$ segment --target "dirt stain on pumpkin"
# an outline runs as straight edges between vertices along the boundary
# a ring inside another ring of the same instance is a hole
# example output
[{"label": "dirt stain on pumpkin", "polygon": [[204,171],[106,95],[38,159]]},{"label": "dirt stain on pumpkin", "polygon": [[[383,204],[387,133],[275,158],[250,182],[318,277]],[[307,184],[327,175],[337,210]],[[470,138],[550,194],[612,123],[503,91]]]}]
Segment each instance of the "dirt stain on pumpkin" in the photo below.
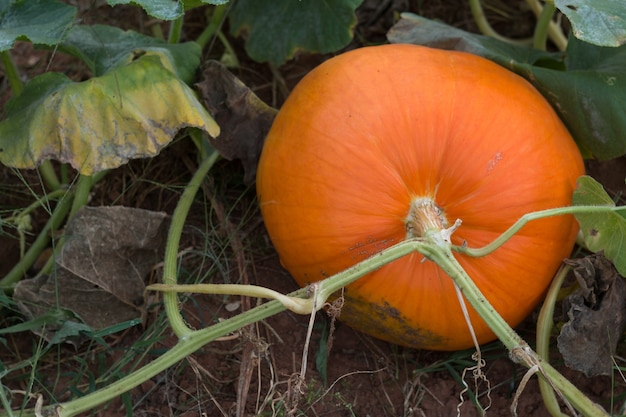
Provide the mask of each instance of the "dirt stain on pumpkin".
[{"label": "dirt stain on pumpkin", "polygon": [[351,297],[347,291],[344,295],[345,299],[340,315],[339,319],[347,319],[351,327],[392,343],[407,346],[430,346],[443,345],[446,339],[441,336],[428,331],[417,329],[402,313],[387,302],[379,304],[370,303],[359,297]]}]

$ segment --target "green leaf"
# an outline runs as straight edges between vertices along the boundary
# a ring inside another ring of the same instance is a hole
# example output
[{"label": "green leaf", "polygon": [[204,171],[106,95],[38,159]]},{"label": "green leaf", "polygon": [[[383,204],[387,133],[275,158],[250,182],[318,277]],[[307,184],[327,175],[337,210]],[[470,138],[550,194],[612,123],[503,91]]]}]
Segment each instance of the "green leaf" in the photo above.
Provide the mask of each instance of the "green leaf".
[{"label": "green leaf", "polygon": [[51,309],[44,314],[38,317],[30,319],[30,320],[4,328],[0,328],[0,334],[8,334],[29,331],[35,331],[40,330],[45,327],[52,327],[59,326],[68,320],[76,320],[76,316],[71,311],[64,309]]},{"label": "green leaf", "polygon": [[157,53],[167,58],[167,65],[183,80],[188,83],[192,82],[201,59],[201,47],[194,42],[190,42],[179,44],[170,44],[162,40],[151,37],[132,31],[125,31],[108,25],[77,25],[70,30],[67,37],[60,46],[61,50],[79,58],[85,62],[93,72],[95,76],[99,76],[116,67],[129,63],[139,54],[147,51]]},{"label": "green leaf", "polygon": [[235,2],[229,14],[231,31],[236,36],[247,33],[246,50],[249,56],[259,62],[269,62],[275,65],[280,65],[300,51],[327,53],[335,51],[345,46],[351,41],[356,20],[355,10],[363,0],[327,0],[323,1],[265,0],[240,0]]},{"label": "green leaf", "polygon": [[328,374],[327,369],[329,353],[328,346],[328,340],[331,335],[331,326],[325,319],[321,325],[321,330],[320,339],[318,345],[318,349],[315,355],[315,360],[316,368],[322,380],[324,386],[328,386]]},{"label": "green leaf", "polygon": [[618,48],[599,47],[571,38],[566,53],[548,53],[527,47],[509,44],[486,36],[471,34],[447,25],[410,14],[403,14],[401,20],[387,33],[391,43],[411,43],[446,49],[452,49],[471,53],[485,57],[524,77],[534,85],[553,106],[584,153],[600,159],[611,159],[626,154],[626,137],[622,134],[626,129],[626,45]]},{"label": "green leaf", "polygon": [[626,43],[626,6],[623,0],[555,0],[555,6],[567,17],[571,24],[574,36],[586,42],[601,46],[609,46],[614,47]]},{"label": "green leaf", "polygon": [[86,334],[92,334],[93,330],[87,325],[83,323],[69,320],[62,322],[59,328],[54,331],[49,341],[52,345],[60,344],[62,343],[71,341],[73,339],[78,338]]},{"label": "green leaf", "polygon": [[183,6],[185,10],[189,10],[200,6],[208,4],[213,5],[222,5],[226,4],[230,1],[228,0],[182,0]]},{"label": "green leaf", "polygon": [[622,134],[626,128],[626,45],[617,48],[596,46],[570,37],[565,59],[566,71],[555,71],[543,68],[531,68],[528,77],[557,110],[581,148],[599,159],[610,159],[626,154],[626,137]]},{"label": "green leaf", "polygon": [[[606,258],[612,261],[620,274],[626,277],[626,213],[626,209],[620,214],[620,212],[576,214],[576,218],[580,224],[585,246],[590,250],[594,252],[604,251]],[[586,205],[616,207],[614,202],[599,183],[589,176],[581,176],[577,182],[578,186],[573,195],[573,205]]]},{"label": "green leaf", "polygon": [[7,118],[0,123],[0,163],[17,168],[33,168],[46,159],[53,158],[69,163],[82,174],[89,175],[107,169],[118,167],[133,158],[152,157],[170,142],[179,129],[186,127],[198,127],[212,136],[219,135],[219,127],[198,101],[193,91],[164,66],[160,56],[146,54],[132,62],[106,74],[80,83],[74,83],[61,74],[48,73],[36,78],[25,86],[24,92],[7,105]]},{"label": "green leaf", "polygon": [[511,70],[518,71],[522,68],[527,68],[531,64],[564,70],[563,55],[555,53],[550,53],[531,48],[504,42],[491,37],[470,33],[454,27],[410,13],[402,13],[401,18],[388,32],[387,37],[391,43],[403,43],[423,45],[441,49],[462,51],[481,56],[494,61]]},{"label": "green leaf", "polygon": [[108,0],[108,4],[112,6],[123,4],[135,4],[141,6],[149,15],[162,20],[173,20],[181,17],[185,11],[202,5],[222,5],[228,3],[229,0],[184,0],[180,1],[168,0]]},{"label": "green leaf", "polygon": [[184,12],[182,3],[178,1],[168,0],[106,0],[110,6],[129,4],[135,4],[140,6],[151,16],[163,20],[174,20],[182,16]]},{"label": "green leaf", "polygon": [[5,1],[0,4],[0,52],[11,49],[16,39],[29,39],[33,44],[55,45],[61,41],[69,28],[73,24],[77,11],[75,7],[51,0]]},{"label": "green leaf", "polygon": [[184,13],[184,11],[203,5],[220,5],[228,3],[229,0],[184,0],[180,1],[168,0],[107,0],[108,4],[112,6],[123,4],[135,4],[140,6],[151,16],[163,20],[174,20],[181,17]]}]

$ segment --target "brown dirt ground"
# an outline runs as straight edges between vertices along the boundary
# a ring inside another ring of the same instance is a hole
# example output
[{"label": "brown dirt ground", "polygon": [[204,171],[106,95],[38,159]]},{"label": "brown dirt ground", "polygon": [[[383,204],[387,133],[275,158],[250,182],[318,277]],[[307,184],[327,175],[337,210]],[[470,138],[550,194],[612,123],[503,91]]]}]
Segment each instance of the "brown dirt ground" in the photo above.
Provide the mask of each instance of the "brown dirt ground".
[{"label": "brown dirt ground", "polygon": [[[286,312],[272,317],[224,340],[204,346],[187,359],[130,391],[129,401],[136,416],[218,416],[287,415],[288,410],[307,416],[476,416],[480,414],[468,396],[460,397],[463,388],[459,379],[464,370],[472,366],[469,352],[443,353],[402,348],[370,338],[339,323],[332,335],[332,348],[328,356],[327,383],[316,368],[316,353],[327,344],[321,338],[329,319],[324,313],[318,313],[307,356],[308,364],[302,383],[298,384],[309,318]],[[227,263],[222,274],[213,272],[210,280],[218,282],[226,276],[234,282],[244,280],[286,293],[296,289],[296,285],[282,268],[270,245],[254,200],[254,189],[241,184],[242,173],[239,164],[222,161],[213,171],[209,192],[214,198],[211,220],[215,226],[209,235],[204,234],[206,206],[200,201],[192,211],[182,247],[203,251],[208,238],[216,252],[225,251],[218,259]],[[136,161],[116,171],[94,189],[91,205],[116,204],[172,212],[179,194],[173,187],[185,184],[193,167],[192,149],[185,143],[176,143],[151,162]],[[134,345],[143,330],[132,329],[106,339],[112,348],[102,355],[100,348],[80,349],[64,346],[52,351],[42,360],[38,385],[33,390],[62,401],[77,394],[68,390],[71,371],[84,362],[95,375],[107,368]],[[360,9],[358,34],[370,42],[381,42],[396,10],[414,10],[428,17],[441,19],[473,31],[471,16],[463,1],[410,2],[406,1],[368,2]],[[487,415],[511,415],[510,406],[526,369],[512,363],[499,342],[483,346],[486,363],[484,370],[490,389],[484,382],[478,385],[478,402],[488,408]],[[287,90],[282,89],[267,66],[245,61],[238,75],[266,101],[278,107],[291,86],[324,57],[303,55],[279,69]],[[237,313],[254,301],[237,297],[193,296],[184,305],[186,319],[197,328]],[[620,413],[626,381],[613,383],[610,377],[588,378],[563,366],[558,354],[554,353],[552,360],[566,377],[597,402]],[[148,19],[135,8],[115,8],[113,13],[103,5],[93,9],[84,6],[82,18],[88,21],[112,21],[123,27],[145,27]],[[589,170],[613,193],[625,192],[626,160],[592,163]],[[7,337],[7,348],[0,351],[0,363],[8,365],[29,357],[38,340],[29,333],[19,333]],[[520,396],[517,411],[519,416],[540,417],[549,416],[543,405],[536,378],[532,378]],[[27,44],[20,44],[15,51],[24,74],[28,77],[42,70],[51,59],[49,52],[34,52]],[[509,34],[522,36],[531,30],[526,13],[517,9],[518,2],[507,1],[514,18],[503,19],[495,26]],[[0,235],[0,275],[4,274],[19,253],[15,236]],[[95,410],[92,415],[107,417],[127,415],[123,397]],[[79,79],[85,76],[85,67],[57,55],[52,63]],[[13,390],[26,389],[30,368],[12,374],[3,383]],[[161,341],[146,352],[145,363],[176,342],[169,329]],[[519,331],[530,342],[534,339],[534,315],[519,327]],[[1,184],[21,184],[12,171],[2,168]],[[5,205],[19,207],[30,199],[15,192]],[[157,304],[147,314],[146,328],[156,320],[161,305]],[[190,16],[188,28],[202,27],[203,17]],[[147,180],[160,182],[168,187],[145,186]],[[188,261],[189,270],[198,267],[196,258]],[[26,179],[36,185],[39,181],[27,172]],[[228,303],[238,308],[233,313],[224,309]],[[35,218],[35,230],[46,220]],[[233,40],[234,45],[242,52],[241,40]],[[470,370],[464,381],[473,384]],[[89,381],[85,375],[83,388],[88,391]],[[7,89],[3,84],[2,91],[5,98]],[[207,55],[216,55],[216,51],[207,51]]]}]

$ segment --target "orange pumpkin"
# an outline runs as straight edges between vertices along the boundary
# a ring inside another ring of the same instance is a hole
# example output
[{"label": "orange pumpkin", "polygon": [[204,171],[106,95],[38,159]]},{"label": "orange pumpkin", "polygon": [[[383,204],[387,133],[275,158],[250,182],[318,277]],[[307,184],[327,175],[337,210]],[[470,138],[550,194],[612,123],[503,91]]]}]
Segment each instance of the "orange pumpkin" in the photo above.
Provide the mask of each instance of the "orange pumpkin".
[{"label": "orange pumpkin", "polygon": [[[570,135],[548,103],[526,80],[479,56],[410,45],[386,45],[359,49],[334,57],[310,72],[294,89],[280,111],[266,139],[257,174],[257,193],[267,230],[284,266],[301,286],[335,274],[406,238],[416,230],[410,225],[416,201],[432,202],[443,226],[461,218],[462,224],[452,236],[452,244],[480,247],[493,240],[527,212],[569,205],[577,177],[584,173],[581,155]],[[361,331],[396,344],[425,349],[454,350],[470,347],[473,343],[450,277],[417,252],[389,264],[347,286],[340,320]],[[562,259],[570,254],[578,227],[572,216],[560,216],[530,222],[498,250],[482,258],[454,255],[496,310],[512,327],[520,323],[540,301]],[[469,313],[480,344],[496,338],[472,308]]]}]

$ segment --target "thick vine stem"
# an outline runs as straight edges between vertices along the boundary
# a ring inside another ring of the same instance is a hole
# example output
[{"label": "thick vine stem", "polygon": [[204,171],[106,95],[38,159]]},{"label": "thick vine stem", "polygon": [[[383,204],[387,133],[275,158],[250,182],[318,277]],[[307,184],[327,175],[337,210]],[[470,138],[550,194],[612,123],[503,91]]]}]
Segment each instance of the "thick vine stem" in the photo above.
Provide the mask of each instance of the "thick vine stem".
[{"label": "thick vine stem", "polygon": [[[284,311],[282,304],[277,301],[271,301],[231,318],[220,322],[208,328],[190,332],[179,339],[176,345],[153,361],[112,384],[72,401],[55,405],[44,407],[41,415],[60,417],[71,417],[85,412],[130,390],[175,364],[206,344],[220,337],[236,331],[245,326]],[[34,410],[25,410],[19,414],[23,417],[40,417]],[[301,296],[306,293],[306,289],[289,294],[294,297]],[[0,416],[6,415],[0,412]]]},{"label": "thick vine stem", "polygon": [[[535,30],[542,32],[546,31],[549,38],[560,51],[564,51],[567,47],[568,41],[562,29],[557,22],[551,19],[549,21],[545,21],[541,23],[537,22],[539,27]],[[537,17],[539,20],[543,14],[545,17],[544,8],[545,7],[554,8],[554,0],[547,0],[544,6],[537,0],[526,0],[526,2],[529,7]],[[540,27],[545,24],[545,29]]]},{"label": "thick vine stem", "polygon": [[[210,169],[218,159],[219,155],[216,151],[212,154],[202,161],[196,172],[186,187],[173,214],[168,234],[167,242],[165,250],[163,274],[163,283],[171,285],[177,284],[177,255],[181,236],[188,212],[193,202],[198,189],[208,173]],[[177,336],[181,338],[193,332],[186,324],[179,310],[178,295],[173,292],[166,292],[163,298],[165,309],[172,328]]]},{"label": "thick vine stem", "polygon": [[[605,417],[609,415],[588,398],[548,363],[543,361],[513,329],[506,323],[485,298],[455,258],[450,243],[442,244],[442,234],[452,233],[455,226],[448,229],[427,231],[424,237],[410,239],[388,248],[360,263],[317,284],[315,305],[321,306],[320,300],[325,300],[332,294],[370,272],[411,253],[419,252],[429,260],[437,263],[454,281],[465,298],[480,315],[511,353],[511,358],[522,363],[530,369],[536,369],[540,377],[550,381],[551,386],[558,390],[569,403],[586,417]],[[180,333],[178,343],[171,349],[150,363],[110,385],[80,398],[66,403],[44,407],[43,415],[62,417],[69,417],[85,412],[130,390],[189,355],[204,345],[220,337],[285,310],[285,306],[278,301],[273,300],[205,329]],[[288,295],[294,298],[304,298],[310,295],[306,287]],[[19,415],[32,417],[37,415],[34,410],[25,410]],[[169,291],[170,299],[177,300],[176,293]],[[550,211],[544,211],[543,216],[555,215]],[[610,207],[602,207],[605,212],[612,211]],[[532,215],[532,219],[543,217],[540,215]],[[8,414],[0,412],[0,417]]]},{"label": "thick vine stem", "polygon": [[[523,364],[528,368],[537,372],[574,407],[588,417],[609,416],[606,412],[582,393],[547,362],[543,361],[530,347],[509,325],[494,308],[484,296],[453,255],[449,237],[460,223],[459,219],[451,229],[426,229],[423,238],[418,242],[422,244],[414,249],[419,252],[438,265],[454,282],[463,295],[499,339],[509,351],[512,360]],[[570,210],[560,209],[531,213],[525,216],[494,242],[500,242],[498,246],[502,244],[529,221],[545,217],[563,214]],[[441,234],[447,235],[446,244],[442,244]],[[574,210],[583,206],[565,208]],[[602,207],[602,211],[607,211],[608,207]],[[424,224],[434,224],[431,220]]]},{"label": "thick vine stem", "polygon": [[318,310],[322,307],[316,307],[324,304],[326,300],[316,300],[315,297],[307,298],[300,298],[288,296],[270,289],[264,287],[253,285],[229,284],[153,284],[146,287],[146,290],[180,293],[182,292],[200,294],[220,294],[235,295],[270,299],[278,301],[288,310],[298,314],[310,314],[314,311]]},{"label": "thick vine stem", "polygon": [[22,82],[20,78],[19,72],[15,63],[9,52],[10,51],[2,51],[0,54],[0,60],[3,64],[5,73],[14,96],[20,95],[24,87]]},{"label": "thick vine stem", "polygon": [[[542,305],[537,321],[536,351],[542,357],[548,358],[549,353],[550,337],[552,333],[554,309],[562,285],[571,267],[564,264],[557,273],[552,282]],[[539,382],[540,391],[547,410],[554,417],[568,417],[562,413],[554,389],[546,379],[540,377]]]},{"label": "thick vine stem", "polygon": [[480,31],[483,35],[491,37],[510,44],[525,45],[529,45],[532,43],[532,39],[524,39],[518,40],[509,38],[501,35],[493,29],[486,17],[480,0],[469,0],[469,4],[474,20]]},{"label": "thick vine stem", "polygon": [[548,29],[552,20],[552,18],[556,10],[554,3],[546,2],[538,16],[538,18],[533,38],[533,47],[537,49],[545,51],[547,49]]},{"label": "thick vine stem", "polygon": [[480,248],[470,248],[466,246],[453,246],[452,249],[457,252],[465,254],[474,257],[480,257],[488,255],[497,249],[513,236],[529,222],[535,220],[560,215],[593,213],[626,212],[626,206],[581,206],[570,206],[543,210],[526,214],[517,221],[508,229],[497,238],[489,244]]}]

